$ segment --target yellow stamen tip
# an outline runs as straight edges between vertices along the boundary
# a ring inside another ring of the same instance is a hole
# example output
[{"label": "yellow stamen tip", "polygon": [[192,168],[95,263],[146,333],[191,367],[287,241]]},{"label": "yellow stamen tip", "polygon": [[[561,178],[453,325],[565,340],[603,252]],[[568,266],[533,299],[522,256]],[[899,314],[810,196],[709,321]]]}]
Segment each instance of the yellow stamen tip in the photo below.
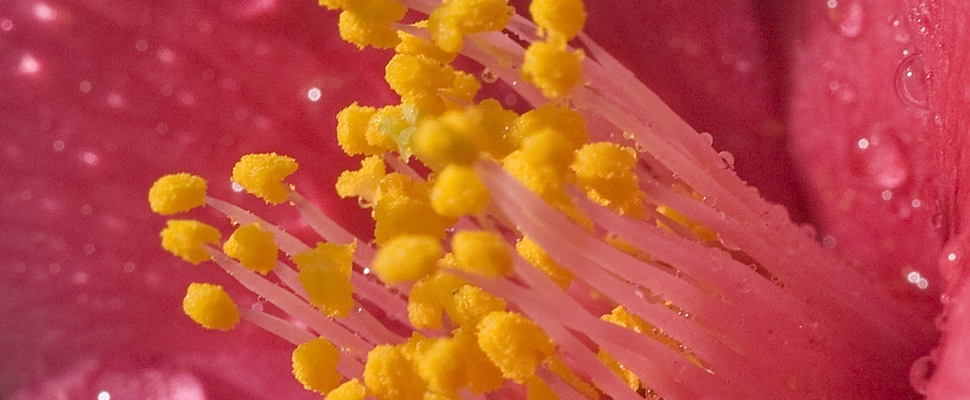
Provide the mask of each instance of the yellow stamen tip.
[{"label": "yellow stamen tip", "polygon": [[484,317],[478,327],[478,344],[488,357],[502,372],[505,377],[519,383],[524,383],[529,377],[533,376],[539,363],[552,355],[555,345],[547,335],[532,321],[520,314],[509,312],[493,312]]},{"label": "yellow stamen tip", "polygon": [[158,214],[169,215],[185,212],[205,204],[207,184],[203,178],[186,173],[179,173],[164,176],[155,181],[149,191],[149,203],[152,211]]},{"label": "yellow stamen tip", "polygon": [[633,169],[637,161],[637,155],[634,149],[607,142],[598,142],[583,146],[577,153],[571,168],[575,172],[578,183],[586,192],[588,197],[596,202],[621,214],[629,214],[640,217],[646,213],[643,203],[644,194],[639,190],[639,180]]},{"label": "yellow stamen tip", "polygon": [[445,0],[440,7],[431,13],[428,20],[428,28],[435,43],[444,50],[450,52],[458,52],[462,47],[462,40],[465,35],[503,29],[514,14],[515,10],[509,6],[507,0]]},{"label": "yellow stamen tip", "polygon": [[569,287],[574,276],[567,270],[554,261],[541,247],[530,238],[525,237],[516,243],[516,249],[519,254],[532,265],[547,275],[561,288],[565,290]]},{"label": "yellow stamen tip", "polygon": [[214,227],[195,220],[169,220],[166,227],[161,231],[162,247],[167,251],[181,258],[186,261],[197,265],[212,258],[205,248],[205,244],[218,244],[221,238],[220,232]]},{"label": "yellow stamen tip", "polygon": [[350,281],[354,252],[357,244],[341,245],[325,243],[318,243],[314,249],[296,255],[292,259],[299,269],[298,280],[307,292],[310,303],[321,310],[330,317],[347,317],[354,304],[352,296],[354,289]]},{"label": "yellow stamen tip", "polygon": [[221,286],[203,283],[191,283],[183,300],[183,310],[189,317],[202,326],[207,329],[220,330],[225,331],[231,329],[239,320],[238,311],[233,301]]},{"label": "yellow stamen tip", "polygon": [[364,154],[368,155],[383,154],[384,149],[370,144],[367,140],[366,134],[370,118],[378,111],[374,107],[361,106],[355,102],[345,108],[337,114],[337,136],[338,144],[347,155],[352,155]]},{"label": "yellow stamen tip", "polygon": [[529,11],[534,21],[540,27],[540,34],[544,29],[555,40],[564,42],[573,39],[582,29],[586,18],[586,14],[582,0],[532,0],[529,7]]},{"label": "yellow stamen tip", "polygon": [[523,78],[538,87],[547,98],[560,98],[566,96],[574,86],[583,82],[582,62],[585,57],[581,49],[571,52],[563,46],[545,42],[533,42],[526,51],[521,69],[521,74]]},{"label": "yellow stamen tip", "polygon": [[308,390],[325,394],[337,388],[340,383],[341,376],[336,370],[339,359],[339,350],[325,338],[319,337],[303,343],[296,347],[292,354],[292,369],[294,377]]},{"label": "yellow stamen tip", "polygon": [[438,261],[442,256],[442,247],[438,239],[429,236],[417,235],[401,235],[392,239],[377,252],[371,267],[380,279],[388,285],[393,285],[401,282],[417,280],[429,275],[436,270]]},{"label": "yellow stamen tip", "polygon": [[506,310],[506,302],[501,298],[493,295],[476,286],[468,285],[464,285],[455,291],[451,302],[445,309],[450,319],[462,327],[466,327],[469,329],[475,329],[482,319],[492,312]]},{"label": "yellow stamen tip", "polygon": [[363,375],[364,383],[370,393],[381,399],[422,400],[427,388],[426,384],[416,372],[413,365],[397,347],[389,345],[380,345],[371,350],[368,354]]},{"label": "yellow stamen tip", "polygon": [[362,383],[355,378],[345,382],[327,394],[324,400],[364,400],[366,397],[366,389]]},{"label": "yellow stamen tip", "polygon": [[298,165],[294,158],[273,153],[264,153],[262,154],[249,154],[244,156],[235,165],[232,172],[232,180],[240,185],[249,193],[258,197],[271,204],[280,204],[288,199],[289,189],[281,182],[287,177],[297,171]]},{"label": "yellow stamen tip", "polygon": [[460,217],[466,215],[482,214],[491,199],[487,189],[478,177],[473,168],[459,165],[449,165],[442,170],[435,180],[430,195],[431,204],[436,213],[449,217]]},{"label": "yellow stamen tip", "polygon": [[247,224],[239,227],[223,245],[224,252],[229,256],[240,261],[242,265],[249,269],[264,275],[275,268],[278,255],[278,248],[275,243],[272,233],[264,231],[256,224]]},{"label": "yellow stamen tip", "polygon": [[452,237],[452,251],[454,255],[456,267],[463,270],[490,277],[496,277],[508,275],[512,271],[513,259],[503,238],[494,233],[483,231],[459,231]]}]

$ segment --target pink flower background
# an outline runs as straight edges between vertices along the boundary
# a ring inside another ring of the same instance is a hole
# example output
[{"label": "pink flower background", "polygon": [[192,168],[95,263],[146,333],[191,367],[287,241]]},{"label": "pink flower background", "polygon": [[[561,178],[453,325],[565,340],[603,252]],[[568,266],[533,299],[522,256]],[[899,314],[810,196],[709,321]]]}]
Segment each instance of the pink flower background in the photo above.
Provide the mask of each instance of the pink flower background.
[{"label": "pink flower background", "polygon": [[[230,190],[227,178],[233,162],[246,152],[278,151],[298,158],[302,168],[292,182],[346,226],[366,237],[370,223],[354,202],[336,201],[331,191],[336,174],[354,164],[335,148],[333,115],[354,100],[378,106],[397,102],[381,79],[386,52],[359,51],[336,36],[336,16],[309,1],[285,0],[7,0],[0,4],[0,361],[0,399],[94,398],[103,391],[129,399],[314,398],[289,376],[289,344],[243,323],[231,334],[203,331],[180,313],[180,299],[189,281],[226,283],[242,307],[261,306],[259,299],[236,288],[215,268],[189,266],[160,251],[157,235],[165,220],[150,213],[144,195],[154,179],[165,173],[188,171],[210,178],[211,194],[249,207],[259,204]],[[795,222],[814,224],[819,241],[920,310],[926,324],[937,315],[944,284],[936,265],[945,237],[958,235],[959,163],[965,101],[952,87],[964,77],[948,60],[967,47],[952,26],[967,16],[939,2],[914,8],[896,1],[664,1],[589,2],[588,33],[610,50],[700,131],[711,131],[717,148],[733,153],[737,172],[769,198],[787,206]],[[272,217],[284,225],[300,227],[293,214],[281,210]],[[906,279],[914,271],[929,282],[922,290]],[[913,344],[929,352],[937,343],[916,337]],[[958,288],[962,270],[946,281]]]}]

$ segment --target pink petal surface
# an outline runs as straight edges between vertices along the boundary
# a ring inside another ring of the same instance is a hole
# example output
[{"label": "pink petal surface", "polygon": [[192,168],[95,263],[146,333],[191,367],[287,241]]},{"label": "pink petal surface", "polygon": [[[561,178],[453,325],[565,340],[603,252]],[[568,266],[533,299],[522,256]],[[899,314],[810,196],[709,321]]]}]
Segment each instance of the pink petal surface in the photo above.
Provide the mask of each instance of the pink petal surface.
[{"label": "pink petal surface", "polygon": [[[336,173],[352,164],[333,146],[333,114],[352,100],[365,99],[370,106],[394,102],[381,81],[381,52],[360,52],[336,38],[335,16],[308,2],[265,0],[234,2],[175,0],[139,3],[99,0],[51,1],[17,0],[0,4],[0,156],[0,294],[7,299],[0,309],[0,398],[91,398],[102,390],[144,398],[172,399],[204,392],[208,398],[311,398],[288,374],[289,345],[244,324],[232,334],[204,331],[180,314],[179,301],[187,283],[196,280],[224,283],[230,280],[212,268],[191,268],[159,250],[156,237],[164,219],[149,214],[144,196],[151,182],[161,174],[184,170],[207,176],[216,195],[245,205],[256,203],[229,190],[228,171],[241,153],[272,150],[295,156],[303,165],[294,182],[344,224],[366,235],[367,224],[353,202],[333,202],[330,187]],[[814,221],[848,261],[893,284],[894,291],[924,304],[932,316],[940,288],[934,266],[942,241],[933,222],[938,209],[932,179],[935,157],[917,139],[931,131],[924,110],[900,101],[893,86],[903,47],[888,16],[907,17],[907,9],[881,10],[887,4],[865,4],[862,31],[850,39],[822,3],[786,11],[743,1],[712,5],[705,2],[667,2],[646,6],[632,2],[590,4],[589,31],[700,130],[712,131],[716,147],[733,153],[738,171],[768,197],[789,206],[796,221]],[[899,154],[874,158],[856,151],[859,138],[889,137],[870,150],[895,147]],[[908,267],[931,280],[930,291],[916,291],[904,278]],[[788,151],[787,120],[796,139],[792,144],[805,180],[799,179]],[[244,308],[259,301],[231,287],[231,291]],[[273,220],[298,227],[293,215],[282,213]],[[890,178],[872,172],[903,164]],[[311,88],[320,88],[320,100],[307,98]],[[887,185],[894,194],[890,201],[881,199]],[[845,195],[855,192],[845,212]],[[856,93],[846,102],[846,87]]]}]

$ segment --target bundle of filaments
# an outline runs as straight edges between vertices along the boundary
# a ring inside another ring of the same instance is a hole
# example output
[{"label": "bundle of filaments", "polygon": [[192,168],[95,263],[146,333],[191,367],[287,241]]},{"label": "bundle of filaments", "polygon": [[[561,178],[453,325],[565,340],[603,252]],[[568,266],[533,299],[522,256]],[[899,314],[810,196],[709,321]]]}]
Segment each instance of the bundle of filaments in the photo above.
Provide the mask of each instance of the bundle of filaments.
[{"label": "bundle of filaments", "polygon": [[[293,206],[322,239],[311,246],[245,209],[208,196],[204,179],[183,172],[160,178],[149,192],[153,211],[174,215],[207,204],[239,226],[224,243],[219,230],[196,220],[170,220],[161,235],[164,248],[192,263],[212,260],[246,287],[277,306],[285,315],[237,307],[221,286],[199,283],[190,286],[183,305],[187,314],[206,328],[227,330],[243,318],[295,344],[293,374],[305,387],[334,399],[506,398],[725,399],[883,398],[907,389],[906,366],[919,355],[907,353],[907,341],[923,329],[897,301],[827,253],[777,205],[766,202],[734,173],[732,155],[713,150],[711,134],[697,133],[619,63],[580,32],[586,15],[580,0],[534,0],[530,7],[532,23],[501,0],[320,0],[328,8],[341,9],[340,35],[361,47],[395,48],[385,78],[402,103],[376,108],[352,104],[338,115],[338,142],[349,156],[362,156],[360,170],[344,172],[336,184],[338,195],[358,198],[376,220],[373,241],[354,237],[312,204],[282,180],[297,170],[296,160],[276,153],[244,155],[233,171],[233,182],[269,203]],[[520,113],[477,95],[482,85],[502,80],[533,109]],[[458,55],[486,68],[480,78],[451,66]],[[412,25],[398,22],[412,15],[427,16]]]}]

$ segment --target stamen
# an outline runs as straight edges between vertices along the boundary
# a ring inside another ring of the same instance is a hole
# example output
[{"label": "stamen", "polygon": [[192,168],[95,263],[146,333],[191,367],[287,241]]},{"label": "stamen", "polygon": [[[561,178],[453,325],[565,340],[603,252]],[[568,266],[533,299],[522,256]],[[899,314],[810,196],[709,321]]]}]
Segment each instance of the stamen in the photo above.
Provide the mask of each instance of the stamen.
[{"label": "stamen", "polygon": [[[298,346],[293,355],[294,375],[306,388],[332,399],[503,398],[526,390],[528,398],[717,399],[857,397],[881,390],[899,372],[870,369],[870,363],[889,362],[919,328],[907,324],[909,311],[834,259],[789,222],[785,211],[754,194],[721,159],[711,145],[614,59],[580,32],[587,16],[580,0],[534,0],[530,6],[535,25],[517,14],[502,0],[320,0],[321,6],[340,11],[339,34],[359,47],[395,48],[384,77],[402,103],[378,108],[351,104],[337,115],[337,141],[349,156],[364,156],[359,170],[342,173],[335,186],[339,197],[355,197],[375,218],[374,240],[358,239],[283,181],[297,170],[296,160],[274,153],[245,155],[233,169],[233,180],[250,193],[274,205],[288,202],[323,240],[313,247],[253,213],[205,194],[206,181],[187,173],[163,176],[148,193],[152,210],[165,216],[208,205],[240,225],[219,250],[220,231],[195,220],[170,220],[162,235],[163,247],[194,265],[211,259],[248,289],[277,305],[286,317],[236,307],[222,288],[201,283],[190,286],[184,307],[187,314],[206,328],[228,330],[242,318]],[[479,63],[534,108],[520,115],[493,99],[476,100],[482,82],[451,64],[460,55]],[[428,17],[409,26],[400,23],[409,9]],[[861,386],[851,377],[871,373]]]}]

